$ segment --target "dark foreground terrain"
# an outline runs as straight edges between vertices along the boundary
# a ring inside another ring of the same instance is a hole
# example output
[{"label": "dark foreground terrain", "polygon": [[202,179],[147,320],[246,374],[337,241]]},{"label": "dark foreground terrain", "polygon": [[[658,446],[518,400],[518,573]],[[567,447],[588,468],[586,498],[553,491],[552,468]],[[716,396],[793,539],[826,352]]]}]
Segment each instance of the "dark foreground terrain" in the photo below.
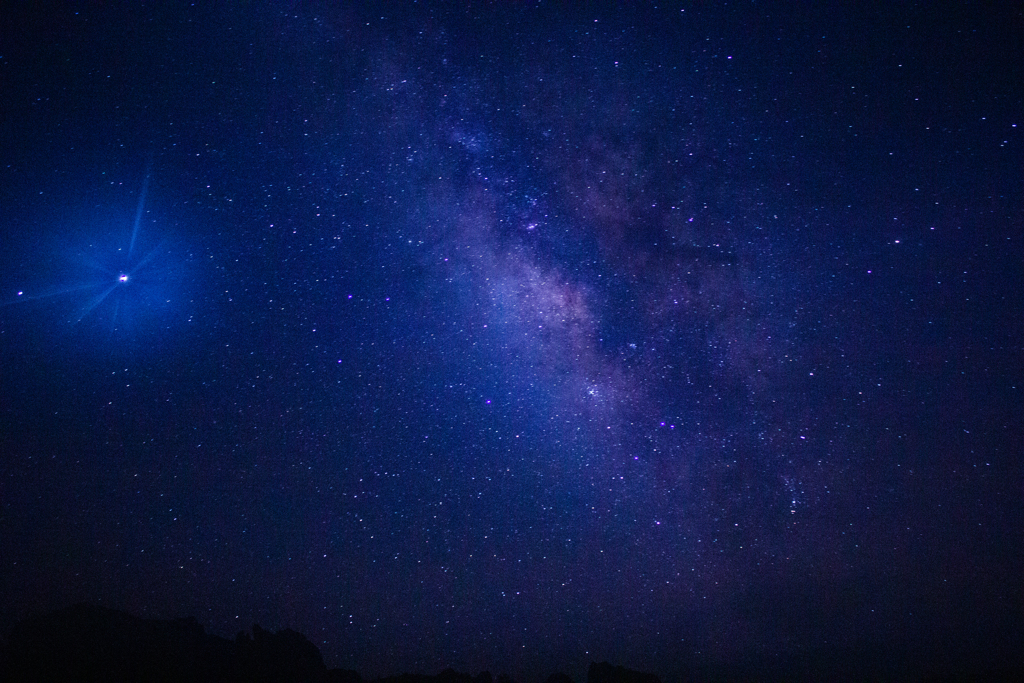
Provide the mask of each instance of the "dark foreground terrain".
[{"label": "dark foreground terrain", "polygon": [[[240,632],[234,641],[206,633],[194,618],[161,621],[141,618],[127,613],[98,606],[81,604],[20,622],[11,631],[0,654],[0,681],[109,682],[121,681],[251,683],[359,683],[364,680],[357,671],[326,668],[318,648],[298,632],[288,629],[272,633],[254,624],[252,635]],[[587,683],[661,683],[656,676],[602,663],[590,665]],[[488,671],[472,676],[449,669],[435,676],[405,674],[384,679],[377,683],[493,683],[493,677]],[[572,679],[563,674],[553,674],[547,683],[572,683]]]},{"label": "dark foreground terrain", "polygon": [[[92,605],[81,604],[19,622],[0,645],[0,681],[94,682],[231,683],[362,683],[363,679],[357,671],[326,668],[319,650],[303,634],[287,629],[272,633],[254,624],[252,634],[240,632],[234,641],[207,633],[193,617],[174,620],[143,619],[124,612]],[[661,683],[657,676],[601,662],[589,665],[586,683]],[[434,676],[407,674],[380,679],[373,683],[495,683],[490,671],[473,676],[448,669]],[[1024,671],[1014,669],[951,677],[935,675],[918,679],[930,683],[1002,682],[1024,681]],[[779,678],[775,676],[762,677],[752,670],[716,677],[711,680],[755,681]],[[562,673],[553,673],[545,683],[574,683],[570,677]],[[839,673],[828,680],[855,680]],[[504,675],[498,677],[498,683],[514,683]],[[694,675],[686,680],[705,680],[707,675]]]}]

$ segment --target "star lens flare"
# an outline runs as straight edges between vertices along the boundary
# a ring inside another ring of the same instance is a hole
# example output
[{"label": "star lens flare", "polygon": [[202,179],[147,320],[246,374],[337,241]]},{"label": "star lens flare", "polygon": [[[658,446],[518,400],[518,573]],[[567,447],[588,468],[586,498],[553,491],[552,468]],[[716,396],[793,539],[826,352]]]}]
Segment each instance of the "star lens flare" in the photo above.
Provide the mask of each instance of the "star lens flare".
[{"label": "star lens flare", "polygon": [[[54,230],[52,251],[36,245],[22,257],[25,263],[38,262],[43,267],[21,273],[24,283],[13,288],[17,295],[0,305],[6,307],[23,303],[25,328],[77,330],[76,335],[137,336],[164,332],[170,328],[182,278],[183,259],[171,248],[171,241],[165,237],[154,241],[152,237],[159,236],[161,220],[148,207],[149,176],[148,171],[139,194],[132,221],[128,230],[118,230],[116,220],[96,220],[91,226],[88,220],[76,231],[74,227],[59,236]],[[90,344],[80,344],[79,348],[91,348]]]}]

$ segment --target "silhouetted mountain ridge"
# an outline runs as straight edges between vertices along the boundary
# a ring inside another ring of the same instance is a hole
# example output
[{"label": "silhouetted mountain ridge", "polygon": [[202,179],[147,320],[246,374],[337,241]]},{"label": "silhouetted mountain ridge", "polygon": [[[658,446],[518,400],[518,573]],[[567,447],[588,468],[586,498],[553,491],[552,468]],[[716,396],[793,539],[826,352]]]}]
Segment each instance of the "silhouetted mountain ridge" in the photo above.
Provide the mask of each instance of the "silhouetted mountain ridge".
[{"label": "silhouetted mountain ridge", "polygon": [[[273,633],[254,624],[251,635],[241,631],[234,641],[210,634],[192,617],[172,620],[143,619],[121,611],[95,605],[81,604],[21,621],[12,628],[0,659],[0,676],[4,681],[91,682],[147,681],[173,683],[363,683],[359,672],[339,669],[328,670],[317,647],[301,634],[287,628]],[[489,671],[473,676],[447,669],[434,676],[406,674],[379,679],[376,683],[495,683]],[[602,663],[590,665],[588,683],[661,683],[657,677]],[[547,683],[572,683],[572,679],[563,674],[553,674]],[[513,683],[506,676],[498,676],[498,683]]]},{"label": "silhouetted mountain ridge", "polygon": [[309,682],[331,680],[353,680],[327,670],[318,649],[301,634],[287,628],[274,634],[254,624],[252,636],[241,632],[234,642],[208,633],[194,618],[167,620],[143,619],[124,612],[94,605],[78,604],[62,610],[21,621],[10,632],[4,659],[0,668],[6,681],[225,681],[282,681]]},{"label": "silhouetted mountain ridge", "polygon": [[[365,683],[358,671],[327,668],[317,647],[301,634],[288,628],[273,633],[254,624],[251,635],[241,631],[233,641],[207,633],[193,617],[169,620],[145,619],[120,611],[94,605],[80,604],[19,622],[12,628],[0,654],[0,681],[93,682],[148,681],[170,683]],[[1007,661],[1007,669],[987,670],[980,674],[940,675],[900,674],[892,671],[866,677],[853,666],[844,666],[831,652],[832,667],[824,664],[825,655],[802,659],[802,668],[793,663],[751,662],[714,673],[692,671],[681,680],[747,681],[858,680],[923,680],[931,683],[1004,682],[1024,680],[1021,669]],[[494,677],[486,671],[475,676],[447,669],[436,675],[405,674],[379,679],[368,683],[514,683],[505,675]],[[659,677],[602,662],[589,665],[586,683],[660,683]],[[554,673],[544,683],[574,683],[565,673]]]}]

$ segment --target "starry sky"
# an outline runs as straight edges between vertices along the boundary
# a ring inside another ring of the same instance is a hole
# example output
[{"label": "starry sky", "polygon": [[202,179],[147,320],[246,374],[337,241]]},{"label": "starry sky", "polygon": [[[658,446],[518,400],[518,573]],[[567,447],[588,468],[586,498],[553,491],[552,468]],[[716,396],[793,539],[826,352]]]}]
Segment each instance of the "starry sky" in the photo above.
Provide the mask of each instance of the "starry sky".
[{"label": "starry sky", "polygon": [[254,623],[304,632],[332,666],[358,669],[365,677],[444,669],[503,672],[529,683],[560,669],[580,679],[588,661],[608,660],[672,679],[685,671],[784,667],[818,658],[892,673],[1022,660],[1024,594],[1018,574],[1024,555],[1024,295],[1024,13],[1013,4],[717,3],[713,7],[525,3],[251,4],[163,3],[32,3],[5,8],[0,37],[0,624],[84,600],[159,619],[193,615],[212,632],[230,637]]}]

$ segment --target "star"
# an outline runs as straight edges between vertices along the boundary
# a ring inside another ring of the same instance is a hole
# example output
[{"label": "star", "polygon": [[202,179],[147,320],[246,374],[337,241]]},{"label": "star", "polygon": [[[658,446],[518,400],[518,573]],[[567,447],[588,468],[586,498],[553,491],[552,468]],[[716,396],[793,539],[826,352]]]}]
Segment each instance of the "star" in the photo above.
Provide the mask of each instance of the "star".
[{"label": "star", "polygon": [[[167,237],[157,240],[152,239],[160,232],[153,217],[147,227],[149,178],[148,171],[140,191],[130,229],[118,235],[118,225],[99,222],[82,230],[60,226],[70,237],[53,249],[53,254],[40,247],[26,255],[26,259],[57,266],[23,274],[28,281],[36,280],[36,285],[17,288],[16,296],[2,306],[37,304],[25,319],[26,325],[40,326],[61,336],[71,334],[84,340],[99,332],[106,336],[134,338],[166,331],[175,318],[171,313],[180,297],[185,262],[171,247],[172,242]],[[106,349],[106,344],[79,343],[78,348]]]}]

